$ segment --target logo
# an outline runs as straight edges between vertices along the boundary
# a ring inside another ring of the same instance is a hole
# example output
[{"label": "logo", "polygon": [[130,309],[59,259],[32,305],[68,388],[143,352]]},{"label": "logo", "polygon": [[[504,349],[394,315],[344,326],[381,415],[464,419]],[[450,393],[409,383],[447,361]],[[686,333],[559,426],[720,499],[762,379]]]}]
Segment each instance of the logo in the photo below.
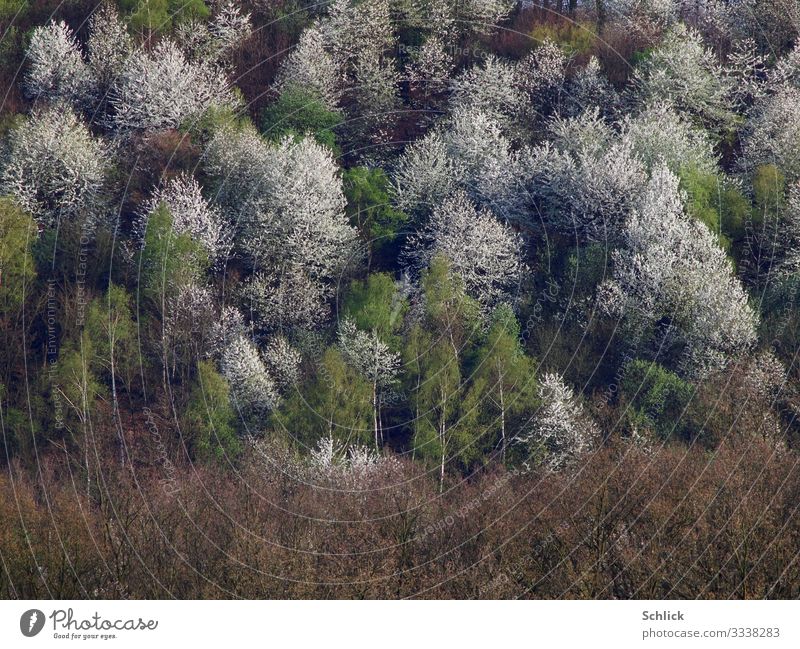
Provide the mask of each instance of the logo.
[{"label": "logo", "polygon": [[45,616],[43,612],[37,609],[31,609],[22,614],[20,621],[20,629],[23,635],[27,637],[32,637],[37,635],[42,629],[45,623]]}]

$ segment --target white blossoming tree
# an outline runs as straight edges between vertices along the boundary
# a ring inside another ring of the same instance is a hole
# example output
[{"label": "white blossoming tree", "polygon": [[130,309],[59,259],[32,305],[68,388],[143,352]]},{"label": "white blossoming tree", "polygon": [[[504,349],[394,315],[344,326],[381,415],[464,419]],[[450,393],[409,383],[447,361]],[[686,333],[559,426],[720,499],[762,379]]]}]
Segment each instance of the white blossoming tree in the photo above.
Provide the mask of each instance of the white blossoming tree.
[{"label": "white blossoming tree", "polygon": [[230,387],[232,403],[245,421],[256,423],[263,419],[278,404],[279,396],[273,380],[255,344],[244,334],[227,341],[222,353],[221,364],[222,372]]},{"label": "white blossoming tree", "polygon": [[269,340],[264,350],[264,359],[270,373],[274,378],[277,386],[282,393],[297,386],[300,376],[300,366],[302,359],[300,352],[293,348],[286,337],[282,335],[277,335]]},{"label": "white blossoming tree", "polygon": [[[688,375],[696,375],[725,366],[729,358],[747,351],[755,343],[757,318],[749,304],[747,294],[733,272],[725,253],[718,245],[714,236],[705,225],[685,214],[678,178],[663,164],[655,169],[644,194],[625,226],[623,247],[614,252],[614,278],[601,287],[601,299],[611,313],[621,316],[635,332],[630,339],[647,343],[655,335],[660,338],[660,348],[669,349],[676,344],[681,351],[677,364]],[[669,323],[665,331],[655,326],[666,319]]]},{"label": "white blossoming tree", "polygon": [[541,464],[551,470],[556,471],[565,468],[591,449],[596,440],[597,434],[596,426],[587,415],[572,388],[567,385],[558,373],[546,373],[540,382],[538,394],[541,404],[532,421],[530,430],[516,437],[516,443],[522,446],[527,457],[524,463],[529,468],[535,464]]},{"label": "white blossoming tree", "polygon": [[126,61],[110,92],[110,103],[113,108],[112,126],[123,133],[141,130],[154,130],[176,128],[190,119],[199,117],[205,110],[215,106],[235,105],[235,99],[229,82],[222,68],[206,61],[190,61],[174,41],[166,39],[159,42],[152,51],[141,48],[135,51]]},{"label": "white blossoming tree", "polygon": [[252,32],[252,27],[250,15],[241,11],[240,7],[230,0],[214,1],[214,10],[210,19],[206,22],[193,18],[182,21],[177,28],[177,37],[184,49],[191,54],[192,58],[209,62],[218,62],[225,61],[236,47],[249,37]]},{"label": "white blossoming tree", "polygon": [[338,344],[345,360],[370,382],[372,389],[373,423],[376,449],[383,438],[381,415],[381,390],[390,386],[397,380],[401,364],[400,354],[391,350],[379,337],[375,331],[368,332],[359,330],[351,319],[345,319],[339,324],[338,335]]},{"label": "white blossoming tree", "polygon": [[12,130],[8,137],[8,154],[0,179],[3,192],[11,194],[22,207],[33,215],[43,226],[54,226],[60,219],[97,218],[102,210],[107,170],[111,159],[109,147],[101,140],[93,135],[71,109],[62,105],[56,105],[34,112],[29,119]]},{"label": "white blossoming tree", "polygon": [[704,43],[700,34],[680,24],[668,31],[661,43],[634,73],[634,85],[636,89],[636,98],[645,105],[666,101],[673,102],[678,110],[702,121],[707,127],[720,132],[735,125],[736,116],[731,109],[733,86],[732,81],[718,63],[714,54]]},{"label": "white blossoming tree", "polygon": [[87,45],[87,61],[97,87],[97,93],[99,101],[104,104],[107,99],[108,94],[117,77],[123,70],[126,61],[134,48],[133,41],[126,28],[112,4],[107,3],[91,16],[89,34]]},{"label": "white blossoming tree", "polygon": [[706,132],[693,126],[690,122],[676,112],[669,103],[661,103],[647,108],[637,115],[626,117],[623,124],[623,137],[630,141],[634,153],[646,166],[648,170],[663,161],[674,173],[678,173],[683,167],[692,167],[706,173],[713,173],[716,169],[716,159],[713,149],[713,145]]},{"label": "white blossoming tree", "polygon": [[62,21],[58,23],[52,22],[45,26],[34,28],[26,54],[28,68],[24,81],[24,89],[31,98],[49,101],[62,100],[82,107],[90,104],[94,88],[93,76],[89,67],[84,60],[72,30]]},{"label": "white blossoming tree", "polygon": [[613,241],[620,236],[623,225],[646,181],[644,165],[635,156],[632,140],[617,137],[612,129],[594,110],[586,113],[577,118],[558,119],[550,126],[555,137],[553,144],[547,143],[534,149],[525,166],[529,173],[529,193],[545,220],[546,227],[589,241]]},{"label": "white blossoming tree", "polygon": [[326,48],[326,43],[319,25],[315,24],[302,32],[298,43],[281,65],[274,88],[278,94],[291,89],[299,89],[309,93],[318,98],[331,110],[337,107],[341,95],[340,74],[339,67],[333,57]]},{"label": "white blossoming tree", "polygon": [[789,85],[783,85],[756,106],[753,116],[745,128],[745,135],[739,164],[742,171],[751,172],[760,165],[776,165],[786,176],[788,180],[793,181],[800,178],[800,89]]},{"label": "white blossoming tree", "polygon": [[525,209],[525,180],[527,172],[523,165],[523,157],[516,151],[498,123],[481,111],[459,108],[454,110],[450,118],[409,147],[398,163],[393,177],[398,205],[403,210],[420,215],[425,215],[458,189],[462,189],[481,206],[486,206],[503,218],[514,219]]},{"label": "white blossoming tree", "polygon": [[525,266],[522,260],[523,248],[521,238],[513,229],[497,220],[493,214],[486,209],[478,210],[463,192],[458,192],[433,210],[429,220],[421,230],[410,238],[410,248],[407,255],[417,273],[425,270],[436,255],[443,255],[450,261],[450,270],[461,278],[468,294],[479,301],[488,312],[502,302],[514,304]]},{"label": "white blossoming tree", "polygon": [[503,127],[507,131],[515,130],[517,120],[522,116],[529,103],[518,79],[518,72],[516,66],[504,60],[490,55],[479,65],[474,65],[456,77],[451,83],[451,108],[469,111],[480,111]]},{"label": "white blossoming tree", "polygon": [[224,222],[219,208],[205,199],[202,194],[200,185],[193,177],[186,174],[181,174],[172,178],[156,190],[146,206],[145,215],[150,213],[163,203],[171,213],[173,230],[178,234],[188,233],[191,237],[203,245],[212,260],[222,260],[231,250],[231,237]]}]

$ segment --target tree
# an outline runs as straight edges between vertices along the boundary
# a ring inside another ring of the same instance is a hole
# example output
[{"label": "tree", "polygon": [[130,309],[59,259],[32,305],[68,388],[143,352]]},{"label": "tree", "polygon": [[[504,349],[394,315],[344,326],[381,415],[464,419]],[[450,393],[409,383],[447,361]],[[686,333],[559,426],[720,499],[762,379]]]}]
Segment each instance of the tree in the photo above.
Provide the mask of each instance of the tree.
[{"label": "tree", "polygon": [[448,83],[455,65],[452,54],[448,49],[444,40],[435,34],[430,34],[419,48],[412,53],[412,57],[406,68],[406,73],[411,89],[415,94],[420,96],[419,103],[421,108],[433,108],[439,105],[443,94],[448,89]]},{"label": "tree", "polygon": [[112,3],[106,2],[101,7],[90,19],[89,36],[87,42],[87,62],[97,87],[97,95],[102,104],[107,101],[107,97],[117,77],[122,71],[127,60],[134,48],[133,41]]},{"label": "tree", "polygon": [[716,171],[717,163],[712,144],[706,131],[697,128],[676,112],[670,104],[664,103],[648,107],[633,117],[627,116],[623,123],[623,137],[631,142],[633,152],[645,165],[648,171],[661,162],[666,163],[673,173],[679,173],[682,168],[690,167],[702,172],[708,173]]},{"label": "tree", "polygon": [[232,237],[218,207],[205,199],[202,194],[200,185],[193,177],[186,174],[178,174],[156,189],[151,198],[145,205],[142,228],[147,228],[147,217],[162,205],[171,213],[173,231],[178,235],[186,234],[203,246],[211,260],[222,260],[230,253]]},{"label": "tree", "polygon": [[297,386],[300,379],[300,368],[302,357],[298,351],[293,348],[285,336],[279,335],[272,338],[265,347],[263,357],[270,373],[274,378],[278,389],[283,393]]},{"label": "tree", "polygon": [[184,286],[196,284],[208,266],[208,255],[202,245],[194,240],[188,233],[177,233],[173,227],[174,220],[168,208],[162,203],[148,216],[139,258],[140,280],[140,289],[143,295],[156,308],[156,312],[163,317],[166,313],[166,307],[168,299],[178,294]]},{"label": "tree", "polygon": [[419,303],[411,312],[412,321],[407,339],[405,365],[408,369],[408,380],[411,405],[415,412],[413,441],[415,454],[436,460],[439,468],[440,490],[443,489],[445,470],[448,457],[458,457],[473,442],[474,430],[472,426],[463,425],[461,405],[463,390],[461,369],[462,359],[469,354],[478,332],[479,309],[475,301],[465,294],[463,283],[458,276],[450,272],[448,260],[436,255],[421,279],[422,292]]},{"label": "tree", "polygon": [[243,449],[236,433],[235,422],[235,412],[231,404],[229,387],[226,381],[216,370],[212,362],[207,360],[198,362],[196,378],[193,384],[184,418],[183,428],[186,440],[197,458],[204,460],[231,464]]},{"label": "tree", "polygon": [[[250,14],[244,13],[230,0],[214,3],[214,12],[208,21],[203,20],[204,16],[191,16],[179,23],[176,30],[178,40],[193,59],[216,63],[226,61],[237,47],[249,37],[252,32]],[[183,7],[189,7],[184,3]]]},{"label": "tree", "polygon": [[267,369],[263,359],[254,343],[243,334],[228,340],[222,354],[221,363],[222,374],[230,386],[231,401],[245,425],[255,425],[262,421],[279,404],[279,397],[274,382]]},{"label": "tree", "polygon": [[736,115],[730,110],[733,85],[717,62],[715,55],[703,42],[702,38],[697,32],[679,24],[667,32],[663,40],[634,72],[634,84],[637,100],[645,105],[666,101],[673,102],[678,111],[685,112],[718,135],[735,125]]},{"label": "tree", "polygon": [[338,64],[326,48],[326,42],[319,25],[315,24],[308,28],[301,34],[299,42],[282,64],[277,76],[274,88],[277,93],[281,95],[287,92],[309,96],[321,101],[327,110],[333,111],[337,108],[341,92],[339,82],[340,72]]},{"label": "tree", "polygon": [[113,109],[112,124],[115,129],[124,134],[136,131],[177,128],[189,120],[197,118],[209,108],[236,105],[229,81],[221,68],[203,61],[188,61],[184,53],[172,40],[164,39],[158,43],[152,51],[137,49],[126,61],[110,92],[110,103]]},{"label": "tree", "polygon": [[542,404],[533,419],[530,432],[517,437],[517,442],[524,446],[528,459],[524,462],[527,467],[540,463],[552,471],[557,471],[563,469],[590,449],[595,441],[597,432],[594,424],[586,415],[572,388],[566,385],[562,377],[556,373],[545,373],[539,385],[539,398]]},{"label": "tree", "polygon": [[527,180],[528,193],[542,216],[546,226],[572,237],[578,236],[582,240],[606,242],[616,240],[620,235],[625,221],[647,181],[644,167],[635,156],[632,141],[616,137],[611,127],[601,119],[597,111],[586,112],[578,118],[556,119],[551,126],[555,143],[541,145],[532,151],[525,166],[530,171]]},{"label": "tree", "polygon": [[110,156],[109,149],[103,141],[93,136],[87,127],[69,108],[55,106],[35,111],[30,119],[13,129],[9,135],[7,160],[0,181],[3,191],[8,193],[43,226],[52,227],[63,221],[87,219],[90,223],[100,216],[105,195],[106,179]]},{"label": "tree", "polygon": [[636,359],[625,366],[622,384],[622,393],[630,401],[637,424],[641,424],[651,429],[663,439],[674,437],[690,440],[692,422],[688,412],[688,408],[695,393],[693,386],[659,364]]},{"label": "tree", "polygon": [[326,322],[331,314],[328,302],[331,296],[331,291],[329,287],[312,278],[300,268],[293,264],[273,269],[269,272],[257,272],[244,285],[241,290],[241,296],[251,312],[255,322],[265,333],[280,332],[286,334],[293,333],[297,330],[311,331]]},{"label": "tree", "polygon": [[394,182],[398,207],[419,217],[427,215],[433,208],[459,189],[463,189],[478,205],[488,207],[501,218],[510,219],[520,218],[526,207],[525,181],[527,174],[524,157],[512,149],[511,143],[495,120],[482,112],[457,108],[446,121],[407,148],[398,164],[394,176]]},{"label": "tree", "polygon": [[664,318],[670,324],[658,335],[666,337],[659,344],[659,349],[669,349],[673,344],[682,348],[679,365],[690,374],[701,373],[725,366],[729,356],[745,352],[755,342],[757,317],[748,303],[747,295],[732,271],[730,263],[706,226],[686,216],[683,205],[685,199],[680,191],[678,178],[663,164],[655,170],[639,205],[626,224],[623,237],[624,247],[614,253],[614,277],[601,288],[602,301],[608,311],[624,318],[635,330],[629,339],[640,342],[651,337],[646,333]]},{"label": "tree", "polygon": [[800,117],[800,89],[790,86],[779,88],[774,94],[766,98],[756,106],[753,116],[746,126],[741,156],[738,161],[741,169],[746,172],[752,173],[757,167],[771,164],[777,166],[790,182],[800,179]]},{"label": "tree", "polygon": [[407,214],[393,207],[392,202],[390,181],[382,168],[355,167],[345,170],[343,176],[343,188],[347,203],[346,211],[351,224],[355,226],[360,234],[362,241],[368,242],[367,270],[371,268],[374,257],[381,261],[387,256],[392,246],[401,235],[400,231],[407,221]]},{"label": "tree", "polygon": [[329,108],[312,94],[293,86],[281,93],[276,102],[265,107],[261,115],[261,130],[265,136],[278,143],[289,135],[299,139],[306,135],[311,136],[319,143],[326,146],[332,151],[337,152],[336,138],[333,130],[342,122],[341,114]]},{"label": "tree", "polygon": [[80,431],[83,454],[84,468],[86,472],[87,497],[91,490],[91,475],[89,457],[90,443],[94,434],[91,418],[97,397],[102,394],[103,388],[92,370],[93,348],[88,336],[83,334],[78,345],[65,345],[59,356],[56,367],[53,391],[54,407],[58,411],[61,400],[67,405],[75,422],[72,426],[67,425],[68,431],[75,436]]},{"label": "tree", "polygon": [[25,301],[33,292],[37,274],[32,250],[38,234],[36,225],[31,216],[22,210],[10,198],[0,198],[0,330],[2,337],[0,356],[2,363],[0,367],[0,383],[11,387],[20,382],[12,380],[12,374],[18,365],[17,361],[26,351],[28,342],[24,334],[22,310],[25,306]]},{"label": "tree", "polygon": [[514,428],[521,429],[525,419],[532,412],[536,387],[534,363],[524,352],[520,343],[520,328],[513,311],[506,305],[500,305],[492,315],[492,322],[485,340],[477,350],[470,392],[474,394],[473,400],[479,412],[479,417],[493,441],[499,437],[500,456],[505,463],[509,442],[516,436],[508,432]]},{"label": "tree", "polygon": [[26,54],[29,65],[24,82],[25,91],[31,98],[52,101],[62,100],[77,106],[88,106],[94,90],[94,80],[90,69],[85,62],[72,30],[62,21],[58,23],[52,22],[46,26],[34,28]]},{"label": "tree", "polygon": [[345,201],[339,169],[329,150],[308,136],[297,141],[287,136],[276,146],[270,147],[249,128],[239,133],[226,129],[212,139],[206,154],[208,170],[224,184],[220,192],[222,204],[236,212],[238,249],[252,265],[275,275],[276,269],[291,267],[307,275],[314,281],[326,282],[337,278],[357,258],[355,230],[348,224],[344,213]]},{"label": "tree", "polygon": [[330,437],[345,444],[352,444],[356,442],[369,443],[373,428],[371,417],[373,411],[370,385],[357,371],[345,362],[340,351],[335,347],[330,347],[323,354],[315,370],[303,387],[286,398],[273,417],[274,425],[305,446],[310,447],[319,439]]},{"label": "tree", "polygon": [[461,278],[468,294],[477,300],[487,309],[491,309],[501,302],[513,303],[525,269],[522,259],[522,240],[509,226],[501,224],[488,210],[477,210],[465,194],[459,192],[446,200],[433,211],[429,220],[420,232],[410,237],[408,257],[418,273],[427,267],[435,255],[445,256],[450,261],[450,270]]},{"label": "tree", "polygon": [[371,385],[372,393],[373,425],[376,450],[379,446],[379,441],[383,440],[381,416],[381,390],[390,387],[397,379],[400,368],[400,354],[391,350],[379,337],[374,329],[368,332],[359,330],[349,318],[340,323],[338,331],[338,345],[344,359],[364,377]]},{"label": "tree", "polygon": [[129,296],[125,288],[111,283],[105,297],[94,300],[88,307],[86,321],[86,331],[92,343],[94,358],[92,364],[96,364],[110,375],[111,384],[112,412],[114,424],[118,431],[119,441],[120,464],[125,465],[125,450],[122,432],[122,423],[119,417],[119,405],[117,387],[117,377],[121,368],[126,387],[130,391],[132,375],[137,363],[138,341],[138,332],[132,317],[129,301]]},{"label": "tree", "polygon": [[526,95],[520,83],[516,66],[490,54],[480,65],[473,65],[451,81],[451,110],[460,109],[466,111],[479,111],[502,126],[506,133],[513,133],[519,128],[517,121],[524,115],[528,102]]}]

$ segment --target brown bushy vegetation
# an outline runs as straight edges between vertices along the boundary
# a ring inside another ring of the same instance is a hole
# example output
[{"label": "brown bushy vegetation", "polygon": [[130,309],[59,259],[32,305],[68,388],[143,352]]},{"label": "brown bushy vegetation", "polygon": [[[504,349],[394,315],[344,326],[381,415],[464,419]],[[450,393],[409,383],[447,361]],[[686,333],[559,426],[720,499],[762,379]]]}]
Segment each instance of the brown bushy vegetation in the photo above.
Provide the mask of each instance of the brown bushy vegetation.
[{"label": "brown bushy vegetation", "polygon": [[234,476],[212,466],[183,466],[145,470],[135,459],[120,471],[112,458],[101,462],[89,500],[84,485],[56,456],[44,457],[34,471],[14,465],[0,477],[0,596],[4,598],[79,598],[83,597],[176,598],[516,598],[793,598],[799,596],[800,566],[798,562],[800,474],[795,454],[779,451],[757,438],[724,443],[713,453],[676,444],[646,451],[629,444],[618,443],[593,455],[574,475],[542,474],[522,475],[495,470],[449,486],[440,497],[436,481],[410,462],[402,462],[363,491],[345,491],[297,482],[279,467],[265,468],[263,463],[246,465]]}]

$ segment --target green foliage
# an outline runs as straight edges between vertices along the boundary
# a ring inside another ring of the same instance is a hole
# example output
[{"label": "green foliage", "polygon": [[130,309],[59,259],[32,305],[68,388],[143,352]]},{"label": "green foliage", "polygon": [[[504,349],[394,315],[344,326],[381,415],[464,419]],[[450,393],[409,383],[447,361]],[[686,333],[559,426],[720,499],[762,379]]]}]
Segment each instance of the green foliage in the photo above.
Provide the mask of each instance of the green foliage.
[{"label": "green foliage", "polygon": [[401,230],[408,221],[408,216],[403,212],[393,207],[390,191],[390,180],[381,168],[354,167],[345,171],[343,178],[344,190],[347,201],[347,213],[352,224],[357,227],[363,240],[369,242],[370,257],[369,262],[375,257],[380,260],[396,257]]},{"label": "green foliage", "polygon": [[86,312],[86,333],[91,341],[94,352],[94,366],[97,371],[110,376],[116,381],[118,376],[123,379],[125,386],[131,387],[139,361],[137,327],[132,314],[130,297],[124,287],[111,284],[106,294],[93,300],[89,305]]},{"label": "green foliage", "polygon": [[187,234],[175,234],[172,225],[172,218],[166,206],[161,205],[149,216],[144,241],[144,245],[140,258],[140,286],[143,297],[151,303],[159,314],[163,313],[166,300],[183,286],[193,283],[205,272],[209,264],[208,257],[201,244],[195,241]]},{"label": "green foliage", "polygon": [[480,330],[480,307],[476,300],[466,295],[462,280],[450,271],[449,260],[437,254],[432,260],[429,267],[420,280],[425,297],[425,314],[431,328],[450,339],[452,346],[456,349],[465,351]]},{"label": "green foliage", "polygon": [[622,384],[622,393],[632,407],[634,423],[652,430],[660,437],[665,439],[670,437],[684,439],[688,439],[693,435],[692,424],[688,415],[688,407],[694,394],[694,387],[657,363],[641,360],[634,360],[626,366]]},{"label": "green foliage", "polygon": [[226,464],[231,463],[240,453],[243,447],[235,432],[236,414],[229,398],[229,387],[226,381],[217,371],[211,361],[199,361],[197,368],[197,375],[193,383],[183,425],[183,433],[187,442],[197,458],[206,461],[214,461]]},{"label": "green foliage", "polygon": [[173,25],[189,19],[205,20],[210,16],[210,10],[203,0],[121,0],[119,4],[123,12],[130,14],[128,18],[131,27],[135,30],[144,30],[158,32],[167,32]]},{"label": "green foliage", "polygon": [[687,194],[687,210],[690,215],[707,225],[709,229],[717,235],[720,245],[730,253],[736,253],[744,242],[746,222],[749,216],[750,206],[747,200],[738,188],[724,181],[717,175],[701,171],[694,166],[680,170],[681,187]]},{"label": "green foliage", "polygon": [[584,54],[592,50],[597,39],[597,35],[590,24],[565,20],[560,22],[539,23],[530,31],[530,36],[536,43],[540,44],[547,40],[554,41],[567,55],[578,54]]},{"label": "green foliage", "polygon": [[251,123],[248,116],[239,114],[232,107],[225,105],[221,106],[215,105],[205,110],[200,117],[190,119],[180,126],[181,131],[189,134],[194,143],[202,145],[208,142],[216,132],[223,128],[232,128],[235,132],[239,132]]},{"label": "green foliage", "polygon": [[318,440],[329,435],[346,444],[361,443],[368,444],[373,443],[372,404],[372,392],[370,384],[353,369],[347,365],[338,349],[330,347],[324,353],[317,369],[299,392],[295,392],[281,404],[273,416],[273,425],[279,431],[307,447],[313,448]]},{"label": "green foliage", "polygon": [[21,306],[24,295],[31,292],[31,285],[36,277],[36,272],[32,249],[38,235],[37,227],[32,217],[16,206],[12,200],[7,198],[0,198],[0,321],[10,316]]},{"label": "green foliage", "polygon": [[[520,342],[520,329],[518,321],[510,307],[502,305],[493,313],[492,322],[485,340],[476,351],[471,385],[464,404],[467,413],[469,404],[474,404],[476,419],[484,436],[483,445],[489,445],[489,449],[499,449],[504,459],[512,437],[520,431],[535,410],[536,398],[535,362],[525,354]],[[474,452],[479,450],[476,445]]]},{"label": "green foliage", "polygon": [[[442,465],[451,457],[455,455],[453,446],[465,446],[463,439],[454,440],[455,434],[464,431],[457,427],[461,398],[461,375],[457,353],[447,338],[438,338],[426,349],[418,345],[414,345],[415,351],[421,352],[417,359],[420,365],[412,370],[410,378],[417,380],[418,386],[412,397],[412,404],[419,415],[414,422],[414,436],[413,443],[415,451],[420,457]],[[420,331],[413,331],[412,337],[419,342],[423,337]]]},{"label": "green foliage", "polygon": [[87,432],[90,418],[94,410],[97,397],[106,392],[91,367],[94,356],[94,351],[92,343],[88,336],[84,334],[78,344],[67,343],[59,355],[53,374],[54,381],[51,394],[54,410],[65,412],[65,424],[72,434],[78,431]]},{"label": "green foliage", "polygon": [[408,308],[407,302],[398,290],[396,283],[391,276],[385,273],[372,273],[365,281],[355,280],[351,284],[343,305],[343,314],[353,320],[359,330],[374,331],[382,341],[391,344],[397,341],[397,334],[403,323],[403,319]]},{"label": "green foliage", "polygon": [[277,141],[288,135],[299,138],[310,133],[319,143],[328,147],[338,155],[339,150],[333,130],[342,122],[342,116],[337,112],[329,110],[322,101],[309,92],[294,88],[289,88],[273,103],[265,107],[261,114],[261,131],[270,139]]},{"label": "green foliage", "polygon": [[765,215],[776,214],[780,213],[783,203],[783,198],[785,194],[785,175],[774,165],[762,165],[756,168],[753,178],[754,207],[755,211],[754,217],[759,219],[758,223],[764,220]]},{"label": "green foliage", "polygon": [[448,460],[456,460],[464,467],[475,461],[476,443],[482,432],[476,425],[476,393],[467,395],[462,380],[461,366],[472,354],[474,345],[480,334],[480,309],[474,300],[465,295],[461,280],[451,273],[446,259],[436,255],[421,280],[425,301],[425,312],[423,322],[414,326],[407,337],[404,349],[407,381],[414,418],[413,444],[415,454],[429,461],[438,463],[441,480]]}]

